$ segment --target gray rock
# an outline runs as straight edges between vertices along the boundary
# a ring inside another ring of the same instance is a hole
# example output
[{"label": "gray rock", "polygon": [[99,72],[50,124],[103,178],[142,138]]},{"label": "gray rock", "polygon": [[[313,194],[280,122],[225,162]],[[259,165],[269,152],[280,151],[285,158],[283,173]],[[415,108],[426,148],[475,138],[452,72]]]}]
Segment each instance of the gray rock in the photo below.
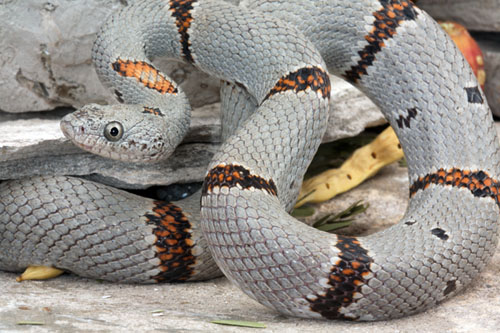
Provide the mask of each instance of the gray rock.
[{"label": "gray rock", "polygon": [[[24,1],[0,1],[0,67],[0,110],[11,112],[23,112],[49,110],[61,106],[71,106],[78,107],[92,102],[101,103],[114,102],[114,98],[100,83],[90,61],[91,49],[97,30],[108,15],[134,0],[123,1],[111,0],[90,0],[86,1],[60,0],[42,1],[36,0]],[[193,66],[180,63],[167,63],[158,61],[158,66],[179,83],[190,97],[193,106],[198,106],[218,101],[219,81],[197,70]]]},{"label": "gray rock", "polygon": [[500,34],[498,35],[487,35],[479,36],[478,41],[484,56],[486,76],[485,93],[489,104],[492,110],[493,114],[500,117]]},{"label": "gray rock", "polygon": [[408,184],[407,167],[401,167],[398,163],[394,163],[381,169],[376,176],[364,182],[357,187],[332,199],[322,203],[308,205],[314,208],[315,213],[311,216],[304,219],[306,223],[311,224],[315,221],[328,214],[343,211],[356,202],[361,200],[363,204],[369,204],[369,208],[365,212],[355,216],[354,222],[347,228],[341,230],[340,233],[350,235],[366,235],[377,232],[386,228],[397,222],[405,212],[408,200]]},{"label": "gray rock", "polygon": [[365,128],[383,125],[386,121],[378,107],[360,91],[345,81],[332,76],[331,79],[332,88],[330,106],[330,113],[328,123],[328,127],[322,142],[329,142],[348,137],[354,136],[362,132]]},{"label": "gray rock", "polygon": [[457,21],[465,26],[470,30],[481,31],[492,31],[500,32],[500,17],[499,13],[500,9],[500,0],[477,0],[473,1],[467,0],[421,0],[416,1],[418,6],[428,12],[433,17],[436,19]]},{"label": "gray rock", "polygon": [[119,1],[34,1],[6,1],[0,2],[0,76],[0,98],[2,102],[0,109],[9,112],[21,112],[47,110],[59,106],[78,105],[92,100],[97,101],[109,100],[109,95],[102,89],[90,64],[90,49],[95,37],[97,27],[111,11],[116,10],[122,6]]}]

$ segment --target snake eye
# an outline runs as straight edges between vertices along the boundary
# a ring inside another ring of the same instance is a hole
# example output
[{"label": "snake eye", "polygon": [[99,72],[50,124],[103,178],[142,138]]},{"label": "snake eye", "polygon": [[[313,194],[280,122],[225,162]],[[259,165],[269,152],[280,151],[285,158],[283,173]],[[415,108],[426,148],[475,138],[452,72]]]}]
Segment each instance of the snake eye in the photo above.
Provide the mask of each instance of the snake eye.
[{"label": "snake eye", "polygon": [[107,124],[104,130],[104,136],[110,141],[114,142],[119,140],[123,135],[123,126],[118,122],[114,121]]}]

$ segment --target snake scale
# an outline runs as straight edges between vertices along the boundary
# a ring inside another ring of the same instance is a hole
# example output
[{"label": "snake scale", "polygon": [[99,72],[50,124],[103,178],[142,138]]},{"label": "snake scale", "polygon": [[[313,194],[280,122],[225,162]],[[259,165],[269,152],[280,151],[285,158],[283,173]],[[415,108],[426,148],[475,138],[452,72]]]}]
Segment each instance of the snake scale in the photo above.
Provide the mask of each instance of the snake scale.
[{"label": "snake scale", "polygon": [[[497,245],[499,210],[499,145],[489,109],[472,71],[448,37],[429,16],[408,0],[268,0],[246,1],[238,7],[216,0],[152,0],[136,2],[111,16],[99,34],[92,54],[100,79],[113,90],[119,99],[127,104],[107,107],[90,105],[61,122],[63,130],[80,147],[114,158],[133,159],[129,151],[139,152],[139,160],[165,158],[181,140],[189,124],[189,104],[177,85],[153,66],[150,60],[159,55],[184,60],[225,81],[222,90],[223,106],[230,111],[225,117],[225,142],[210,164],[201,193],[201,212],[199,196],[176,204],[146,199],[81,179],[68,177],[41,177],[3,182],[0,186],[0,269],[20,272],[29,265],[50,265],[84,276],[119,282],[151,282],[205,279],[220,274],[212,259],[232,282],[261,304],[290,316],[333,319],[376,320],[395,318],[423,311],[455,294],[476,278],[493,254]],[[405,215],[397,225],[377,234],[359,238],[324,233],[296,221],[287,213],[292,207],[304,173],[325,131],[330,95],[329,72],[343,77],[361,89],[378,105],[398,135],[408,162],[411,198]],[[147,142],[133,138],[151,120],[158,128],[147,125]],[[135,120],[140,115],[150,120]]]}]

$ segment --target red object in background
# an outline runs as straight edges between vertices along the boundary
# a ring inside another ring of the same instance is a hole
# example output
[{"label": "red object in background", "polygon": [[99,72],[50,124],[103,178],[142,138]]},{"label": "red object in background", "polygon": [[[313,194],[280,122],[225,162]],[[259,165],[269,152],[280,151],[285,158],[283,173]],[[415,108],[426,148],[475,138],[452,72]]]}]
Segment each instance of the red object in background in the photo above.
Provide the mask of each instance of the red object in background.
[{"label": "red object in background", "polygon": [[468,62],[477,78],[480,85],[484,90],[484,86],[486,78],[486,74],[484,68],[484,60],[483,55],[476,41],[471,36],[465,27],[453,21],[443,21],[439,23],[444,30],[448,33]]}]

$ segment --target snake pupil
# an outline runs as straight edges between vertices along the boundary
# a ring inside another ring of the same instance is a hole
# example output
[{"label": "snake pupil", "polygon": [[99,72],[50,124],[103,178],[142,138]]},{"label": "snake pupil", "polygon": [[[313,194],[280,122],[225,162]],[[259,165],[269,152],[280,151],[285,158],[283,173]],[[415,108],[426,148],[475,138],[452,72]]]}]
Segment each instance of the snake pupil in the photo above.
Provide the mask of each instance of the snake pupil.
[{"label": "snake pupil", "polygon": [[110,141],[115,142],[119,140],[120,140],[123,135],[123,126],[118,122],[114,121],[107,124],[104,131],[104,136]]}]

